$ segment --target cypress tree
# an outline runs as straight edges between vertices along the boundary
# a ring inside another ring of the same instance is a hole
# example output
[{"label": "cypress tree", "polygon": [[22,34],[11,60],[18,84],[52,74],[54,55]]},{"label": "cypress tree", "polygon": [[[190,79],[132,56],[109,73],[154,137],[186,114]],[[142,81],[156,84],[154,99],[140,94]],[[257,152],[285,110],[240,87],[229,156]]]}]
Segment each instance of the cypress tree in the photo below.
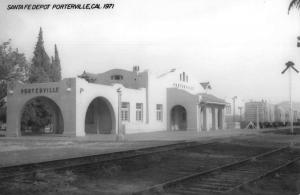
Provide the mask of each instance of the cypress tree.
[{"label": "cypress tree", "polygon": [[36,44],[34,52],[34,56],[32,60],[32,63],[30,68],[29,77],[29,82],[32,83],[38,83],[49,82],[50,80],[49,74],[51,68],[50,59],[45,50],[44,45],[42,28],[40,28],[38,39],[37,43]]},{"label": "cypress tree", "polygon": [[60,60],[56,44],[55,45],[55,53],[54,60],[52,60],[52,76],[51,74],[52,78],[52,81],[55,82],[60,81],[61,79],[61,69]]},{"label": "cypress tree", "polygon": [[53,70],[55,65],[54,62],[54,58],[55,57],[51,56],[51,61],[49,73],[49,79],[51,82],[55,79],[53,79],[54,70]]},{"label": "cypress tree", "polygon": [[[22,114],[21,130],[23,134],[28,127],[31,127],[33,132],[38,133],[42,132],[46,125],[50,124],[51,120],[51,110],[49,106],[44,102],[40,99],[34,99],[29,103],[25,106],[24,111]],[[29,79],[28,79],[30,83],[38,83],[51,82],[51,75],[52,69],[50,59],[45,50],[44,45],[42,28],[41,27],[38,36],[38,40],[35,47],[34,54],[32,62],[29,73]]]}]

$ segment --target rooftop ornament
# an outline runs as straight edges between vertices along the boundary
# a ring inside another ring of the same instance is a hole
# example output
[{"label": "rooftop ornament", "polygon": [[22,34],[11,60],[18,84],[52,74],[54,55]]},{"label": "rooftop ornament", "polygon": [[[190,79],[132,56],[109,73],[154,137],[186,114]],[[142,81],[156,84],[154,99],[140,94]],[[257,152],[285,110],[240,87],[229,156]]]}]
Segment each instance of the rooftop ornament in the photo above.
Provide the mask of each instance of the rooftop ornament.
[{"label": "rooftop ornament", "polygon": [[84,79],[88,82],[90,83],[94,83],[96,79],[91,77],[90,75],[85,72],[87,71],[85,71],[80,75],[78,75],[79,78],[83,78]]},{"label": "rooftop ornament", "polygon": [[212,88],[210,84],[210,82],[203,82],[199,84],[203,87],[203,88],[205,91],[206,94],[207,92],[207,90],[211,90]]}]

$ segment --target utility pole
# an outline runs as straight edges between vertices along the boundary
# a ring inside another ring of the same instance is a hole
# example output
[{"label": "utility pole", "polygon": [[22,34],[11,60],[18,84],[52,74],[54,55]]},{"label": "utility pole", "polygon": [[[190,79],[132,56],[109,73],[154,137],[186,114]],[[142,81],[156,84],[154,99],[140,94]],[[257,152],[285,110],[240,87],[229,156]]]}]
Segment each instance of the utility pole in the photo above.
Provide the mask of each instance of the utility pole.
[{"label": "utility pole", "polygon": [[203,97],[199,95],[198,98],[197,108],[198,118],[197,120],[198,124],[198,132],[201,132],[202,130],[201,126],[202,126],[203,123],[201,113],[202,108],[204,103],[202,98]]},{"label": "utility pole", "polygon": [[256,113],[256,125],[257,123],[256,128],[259,129],[260,129],[259,120],[259,104],[257,104]]},{"label": "utility pole", "polygon": [[116,131],[117,131],[116,134],[116,141],[120,141],[120,137],[121,127],[122,123],[121,125],[121,100],[122,92],[121,88],[119,88],[117,89],[118,97],[118,119]]},{"label": "utility pole", "polygon": [[239,107],[238,108],[240,112],[240,124],[242,121],[242,107],[241,106]]},{"label": "utility pole", "polygon": [[286,68],[280,73],[284,74],[288,69],[289,71],[289,94],[290,108],[289,112],[290,125],[291,134],[295,133],[294,132],[293,127],[293,114],[292,97],[292,68],[296,73],[300,73],[299,72],[294,66],[295,64],[291,61],[290,61],[286,63]]},{"label": "utility pole", "polygon": [[235,121],[235,102],[237,98],[237,96],[235,96],[232,98],[233,102],[233,124]]}]

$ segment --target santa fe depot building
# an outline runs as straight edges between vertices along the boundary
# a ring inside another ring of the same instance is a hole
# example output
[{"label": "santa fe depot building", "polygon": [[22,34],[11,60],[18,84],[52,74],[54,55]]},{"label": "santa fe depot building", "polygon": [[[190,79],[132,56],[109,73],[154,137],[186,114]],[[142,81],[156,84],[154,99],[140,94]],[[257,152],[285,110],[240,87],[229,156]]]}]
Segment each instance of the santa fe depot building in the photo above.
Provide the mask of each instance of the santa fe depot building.
[{"label": "santa fe depot building", "polygon": [[179,69],[173,69],[160,75],[154,75],[148,70],[140,72],[138,66],[134,66],[132,71],[120,69],[113,69],[103,73],[98,74],[84,73],[77,78],[66,78],[59,82],[46,83],[24,84],[13,82],[8,85],[7,108],[7,132],[6,136],[21,136],[21,118],[25,105],[34,100],[39,99],[51,108],[51,128],[50,132],[54,134],[62,134],[68,136],[84,136],[88,134],[116,134],[121,132],[127,134],[132,133],[158,131],[206,131],[223,129],[225,125],[224,115],[225,101],[210,94],[204,93],[199,82],[191,74]]}]

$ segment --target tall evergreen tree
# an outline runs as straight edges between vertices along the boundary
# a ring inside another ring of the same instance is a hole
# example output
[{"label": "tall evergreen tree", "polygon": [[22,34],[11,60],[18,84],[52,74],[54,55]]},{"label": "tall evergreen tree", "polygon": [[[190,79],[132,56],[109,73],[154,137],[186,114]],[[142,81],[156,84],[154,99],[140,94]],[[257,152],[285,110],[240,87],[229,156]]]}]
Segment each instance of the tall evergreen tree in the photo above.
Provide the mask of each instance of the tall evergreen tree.
[{"label": "tall evergreen tree", "polygon": [[[26,105],[22,114],[21,131],[23,134],[27,128],[31,127],[32,131],[37,133],[41,133],[45,127],[50,124],[51,118],[51,111],[48,105],[40,99],[34,99]],[[29,73],[29,79],[28,79],[30,83],[38,83],[51,82],[51,64],[50,59],[46,52],[44,47],[43,34],[42,28],[41,27],[38,36],[38,40],[35,47],[34,54],[32,62]]]},{"label": "tall evergreen tree", "polygon": [[51,81],[56,82],[61,80],[61,69],[60,60],[56,44],[55,45],[55,55],[53,60],[53,56],[52,58],[51,69],[51,77],[50,75]]},{"label": "tall evergreen tree", "polygon": [[29,77],[29,82],[32,83],[38,83],[49,82],[50,80],[49,73],[51,68],[50,59],[45,50],[44,45],[42,28],[40,28],[38,39],[38,40],[36,44],[34,52],[34,56],[32,60],[32,63],[30,68]]}]

